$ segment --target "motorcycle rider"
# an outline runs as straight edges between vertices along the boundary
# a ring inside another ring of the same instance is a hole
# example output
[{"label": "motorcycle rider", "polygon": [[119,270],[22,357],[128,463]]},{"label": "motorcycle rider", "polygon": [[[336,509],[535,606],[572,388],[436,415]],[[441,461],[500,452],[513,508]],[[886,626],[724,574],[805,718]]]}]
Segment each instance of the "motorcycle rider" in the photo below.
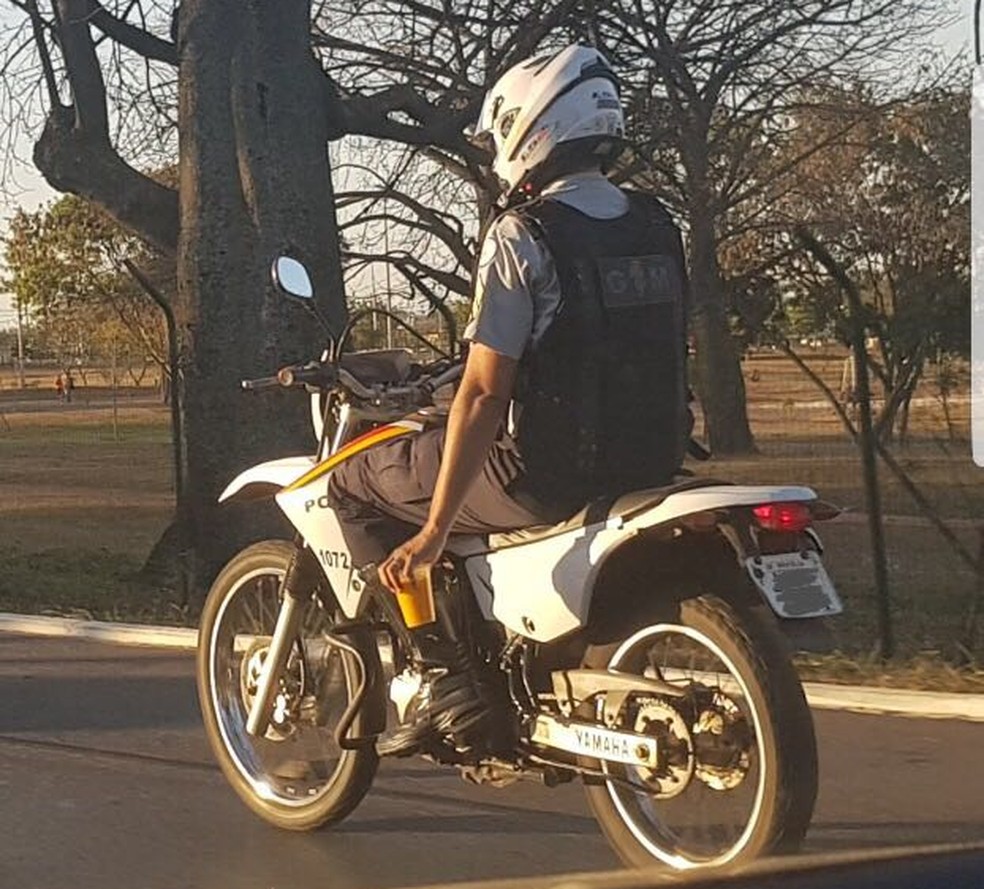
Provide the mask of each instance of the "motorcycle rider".
[{"label": "motorcycle rider", "polygon": [[[387,442],[353,456],[332,473],[328,490],[356,565],[377,564],[380,583],[394,593],[439,560],[451,533],[484,534],[561,521],[595,498],[668,483],[681,464],[690,429],[685,376],[685,267],[679,232],[662,206],[649,196],[618,189],[603,173],[623,147],[624,122],[616,77],[605,58],[594,48],[573,45],[556,54],[529,59],[508,70],[486,95],[475,134],[494,148],[492,170],[502,184],[499,213],[485,231],[475,272],[472,314],[463,336],[470,349],[446,427]],[[377,742],[379,754],[409,754],[419,749],[434,732],[463,726],[482,717],[483,707],[458,645],[439,643],[432,630],[419,667],[423,688],[403,725]]]}]

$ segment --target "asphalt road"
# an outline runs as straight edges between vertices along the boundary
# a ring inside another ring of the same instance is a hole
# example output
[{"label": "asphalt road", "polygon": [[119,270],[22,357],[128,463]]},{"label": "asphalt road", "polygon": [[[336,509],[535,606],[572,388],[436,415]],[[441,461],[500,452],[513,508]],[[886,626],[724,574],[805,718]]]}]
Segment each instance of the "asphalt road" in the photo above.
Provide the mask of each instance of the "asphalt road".
[{"label": "asphalt road", "polygon": [[[337,889],[387,887],[435,882],[545,874],[614,867],[616,863],[586,809],[576,784],[552,790],[524,784],[498,790],[466,786],[455,774],[413,761],[385,762],[372,793],[345,823],[328,832],[289,835],[266,826],[240,805],[212,762],[199,721],[191,655],[82,642],[0,634],[0,886],[33,889]],[[828,713],[816,714],[821,749],[822,789],[807,850],[824,851],[984,839],[984,779],[981,766],[984,724]]]}]

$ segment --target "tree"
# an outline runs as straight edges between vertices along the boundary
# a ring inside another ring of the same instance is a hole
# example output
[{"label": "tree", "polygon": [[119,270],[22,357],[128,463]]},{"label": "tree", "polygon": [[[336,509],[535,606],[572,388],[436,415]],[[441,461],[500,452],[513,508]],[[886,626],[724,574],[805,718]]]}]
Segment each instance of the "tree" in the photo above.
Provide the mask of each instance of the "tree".
[{"label": "tree", "polygon": [[[187,475],[194,495],[183,525],[189,529],[196,577],[204,581],[228,552],[256,527],[215,516],[214,497],[226,478],[247,463],[295,448],[278,399],[245,404],[233,395],[238,380],[315,351],[315,332],[269,289],[266,265],[272,255],[288,249],[310,264],[324,309],[337,327],[345,317],[338,234],[326,143],[350,133],[409,145],[430,164],[475,186],[486,207],[491,193],[482,155],[461,136],[486,86],[511,63],[588,30],[615,53],[634,87],[635,115],[651,157],[658,160],[663,106],[677,111],[669,120],[688,187],[691,257],[699,303],[695,319],[713,445],[724,451],[749,444],[737,366],[725,325],[714,239],[723,208],[750,196],[728,158],[742,158],[742,133],[763,132],[764,122],[779,107],[790,78],[835,72],[870,51],[918,5],[863,0],[811,0],[809,4],[717,3],[662,4],[651,13],[626,1],[600,10],[570,1],[448,4],[434,0],[406,3],[398,16],[388,0],[307,3],[300,0],[184,0],[173,23],[157,3],[115,0],[7,0],[24,16],[12,27],[2,59],[9,126],[43,105],[46,121],[34,151],[34,162],[55,188],[88,198],[155,248],[177,259],[177,313],[183,364]],[[445,208],[423,201],[421,214],[392,192],[385,199],[437,233],[447,222]],[[171,188],[143,172],[173,161],[175,126],[180,133],[178,188]],[[429,280],[411,250],[398,258],[411,286],[423,291]],[[744,128],[720,128],[718,120],[741,119]],[[439,264],[449,290],[456,271]],[[318,63],[311,52],[312,42],[324,54]]]},{"label": "tree", "polygon": [[[790,222],[806,220],[820,236],[833,256],[857,284],[866,306],[868,329],[876,344],[869,359],[884,396],[876,430],[884,437],[905,429],[908,405],[928,361],[946,354],[969,355],[970,261],[970,150],[969,95],[963,87],[942,87],[883,108],[863,94],[830,94],[827,111],[804,124],[804,137],[822,139],[827,131],[843,131],[843,120],[863,118],[864,123],[816,155],[802,170],[795,187],[785,199],[784,215]],[[800,300],[815,315],[832,319],[846,337],[838,293],[820,278],[812,266],[796,260],[787,271],[790,279],[799,280]]]},{"label": "tree", "polygon": [[160,311],[120,270],[119,257],[126,255],[140,257],[146,264],[153,260],[144,247],[94,206],[71,194],[34,213],[17,212],[12,219],[5,242],[5,261],[12,278],[5,284],[20,304],[28,309],[35,321],[34,338],[38,345],[54,354],[65,368],[107,358],[110,345],[130,370],[139,365],[141,376],[148,360],[156,363],[164,374],[168,373],[166,331]]},{"label": "tree", "polygon": [[[279,397],[247,403],[236,396],[238,379],[256,375],[317,352],[316,336],[305,316],[289,308],[267,287],[269,257],[286,250],[305,260],[312,269],[319,297],[336,330],[345,318],[338,236],[326,144],[346,133],[359,133],[450,152],[475,167],[480,156],[460,133],[472,110],[456,103],[432,105],[409,86],[367,82],[359,94],[344,89],[315,61],[310,48],[311,5],[301,0],[185,0],[173,22],[154,4],[56,0],[47,8],[37,0],[9,0],[25,16],[11,28],[3,62],[11,128],[23,120],[22,109],[44,107],[46,118],[33,158],[50,185],[92,201],[156,249],[175,257],[177,268],[176,312],[181,342],[186,474],[193,495],[177,527],[187,536],[169,535],[179,551],[191,551],[190,573],[201,586],[242,539],[262,531],[246,517],[216,516],[215,497],[227,478],[247,464],[301,447],[303,412],[283,410]],[[174,122],[181,136],[176,190],[143,173],[168,161],[146,146],[173,144]],[[514,51],[532,48],[555,19],[531,29]]]},{"label": "tree", "polygon": [[[293,313],[264,285],[270,256],[285,249],[297,253],[310,264],[328,315],[338,324],[345,316],[337,279],[338,255],[325,146],[330,132],[326,81],[308,51],[308,4],[295,2],[237,4],[220,0],[183,2],[175,29],[150,6],[110,8],[88,0],[56,0],[47,15],[31,0],[19,5],[30,18],[36,58],[47,86],[47,122],[33,154],[36,164],[53,187],[85,197],[157,249],[176,258],[178,284],[175,305],[181,339],[186,473],[192,494],[182,523],[186,536],[177,548],[193,550],[191,572],[201,586],[245,535],[258,533],[247,520],[218,520],[213,503],[224,482],[246,464],[295,447],[303,425],[300,416],[292,428],[277,399],[247,405],[237,396],[238,380],[314,353],[318,347],[305,317]],[[179,65],[178,125],[182,134],[178,189],[170,188],[135,168],[126,158],[142,127],[167,129],[175,110],[173,67]],[[110,101],[126,91],[107,89],[108,77],[127,86],[126,72],[140,62],[156,67],[147,89],[166,104],[137,106],[148,116],[138,127],[113,129],[111,119],[121,119],[124,110]],[[112,42],[112,53],[97,45],[96,33]],[[129,18],[146,21],[146,28],[133,25]],[[176,42],[161,35],[173,31]]]},{"label": "tree", "polygon": [[943,7],[890,0],[810,0],[794,3],[700,0],[649,5],[637,0],[621,0],[597,7],[594,34],[628,75],[630,127],[646,163],[656,171],[644,181],[660,190],[686,221],[693,297],[697,376],[712,450],[721,453],[741,452],[753,446],[745,406],[744,387],[729,323],[727,293],[718,253],[728,240],[757,225],[789,187],[799,166],[823,145],[814,143],[775,159],[795,134],[794,110],[809,114],[808,85],[896,77],[905,55],[940,22]]}]

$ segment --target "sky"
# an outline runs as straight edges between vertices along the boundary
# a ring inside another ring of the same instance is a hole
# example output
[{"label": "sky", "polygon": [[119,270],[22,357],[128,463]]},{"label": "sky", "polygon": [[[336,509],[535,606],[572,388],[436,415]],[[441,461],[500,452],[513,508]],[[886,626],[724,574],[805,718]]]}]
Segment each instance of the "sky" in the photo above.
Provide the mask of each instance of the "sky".
[{"label": "sky", "polygon": [[[29,162],[31,152],[29,143],[23,141],[16,152],[20,160],[14,164],[12,181],[7,183],[7,189],[11,195],[0,194],[0,239],[4,235],[8,220],[18,208],[33,210],[43,203],[57,197],[57,193],[48,186]],[[972,14],[974,0],[959,0],[958,9],[965,13],[962,18],[940,33],[937,43],[949,54],[972,52]],[[10,298],[0,292],[0,329],[14,325],[16,318]],[[4,271],[0,256],[0,278]]]}]

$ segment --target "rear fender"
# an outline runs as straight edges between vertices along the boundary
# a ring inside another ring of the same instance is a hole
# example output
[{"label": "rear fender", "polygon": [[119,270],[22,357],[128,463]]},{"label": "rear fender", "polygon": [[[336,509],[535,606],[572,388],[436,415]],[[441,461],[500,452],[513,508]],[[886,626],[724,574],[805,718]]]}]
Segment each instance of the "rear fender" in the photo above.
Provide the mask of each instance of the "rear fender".
[{"label": "rear fender", "polygon": [[765,486],[713,485],[675,492],[657,505],[641,509],[638,513],[626,517],[624,528],[631,531],[640,531],[668,523],[683,517],[700,513],[754,506],[765,503],[797,502],[811,502],[817,500],[817,495],[812,489],[801,486]]},{"label": "rear fender", "polygon": [[753,605],[761,600],[736,559],[733,546],[724,534],[717,530],[705,533],[687,533],[677,536],[654,533],[639,534],[612,552],[597,575],[591,594],[591,605],[586,628],[587,639],[593,644],[604,644],[620,640],[638,628],[642,619],[676,621],[680,601],[711,592],[736,604]]},{"label": "rear fender", "polygon": [[754,610],[784,633],[791,650],[830,652],[834,639],[824,617],[786,619],[778,616],[750,578],[745,568],[746,558],[755,552],[754,542],[743,523],[722,524],[712,531],[671,536],[648,533],[641,534],[612,552],[595,580],[586,630],[586,640],[594,644],[606,644],[619,641],[639,628],[640,620],[662,620],[673,622],[678,618],[680,601],[702,595],[714,595],[743,610]]},{"label": "rear fender", "polygon": [[[583,523],[566,523],[554,533],[534,533],[464,559],[469,578],[486,615],[492,615],[512,631],[540,642],[549,642],[587,626],[598,591],[612,586],[603,577],[620,572],[622,564],[644,564],[645,570],[633,583],[644,597],[658,578],[661,583],[679,576],[684,564],[710,581],[726,575],[733,580],[726,586],[746,590],[749,582],[733,575],[744,571],[744,542],[728,532],[729,524],[721,519],[727,512],[740,517],[745,508],[763,503],[816,500],[816,495],[810,488],[787,486],[737,486],[716,484],[676,491],[660,498],[658,489],[648,498],[644,492],[617,500],[611,509],[590,517],[586,510]],[[709,558],[708,545],[715,554],[726,553],[728,558]],[[690,529],[695,524],[705,527],[713,534]]]}]

